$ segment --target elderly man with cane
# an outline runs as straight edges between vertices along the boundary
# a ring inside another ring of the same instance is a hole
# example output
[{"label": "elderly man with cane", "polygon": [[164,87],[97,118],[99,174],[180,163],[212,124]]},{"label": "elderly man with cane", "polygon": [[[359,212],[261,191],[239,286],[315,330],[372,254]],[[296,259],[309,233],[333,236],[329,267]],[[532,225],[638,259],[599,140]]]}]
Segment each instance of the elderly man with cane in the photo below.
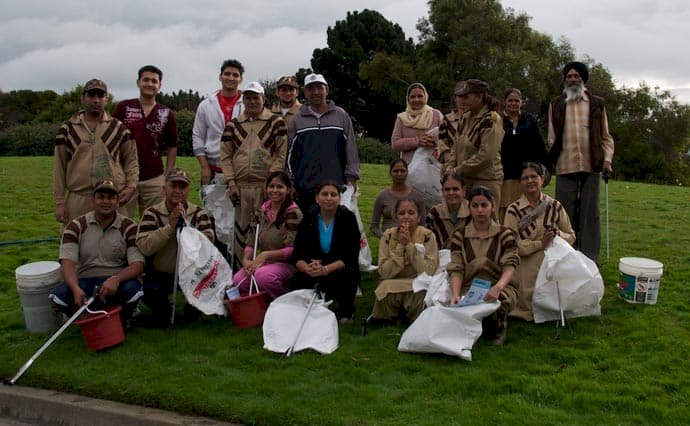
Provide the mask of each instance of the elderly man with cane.
[{"label": "elderly man with cane", "polygon": [[549,119],[548,130],[549,160],[555,168],[556,180],[556,199],[562,204],[573,223],[573,227],[576,233],[576,248],[598,264],[601,240],[599,198],[601,173],[607,180],[612,170],[611,164],[614,151],[614,142],[609,132],[604,99],[590,93],[585,86],[589,78],[589,72],[586,65],[580,62],[570,62],[563,67],[564,88],[563,93],[551,101],[548,114]]}]

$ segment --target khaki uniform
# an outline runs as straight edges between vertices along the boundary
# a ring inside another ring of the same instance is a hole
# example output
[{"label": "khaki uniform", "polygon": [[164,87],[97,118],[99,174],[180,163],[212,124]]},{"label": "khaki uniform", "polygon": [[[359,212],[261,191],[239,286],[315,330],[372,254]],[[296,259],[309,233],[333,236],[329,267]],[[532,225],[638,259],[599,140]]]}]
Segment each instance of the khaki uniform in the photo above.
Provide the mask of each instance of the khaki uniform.
[{"label": "khaki uniform", "polygon": [[[439,266],[439,253],[435,237],[431,231],[421,226],[417,226],[410,244],[405,245],[399,244],[399,227],[387,229],[384,233],[379,246],[379,274],[382,280],[375,291],[376,298],[373,311],[373,317],[379,319],[396,319],[402,311],[410,322],[414,321],[424,309],[424,298],[426,293],[422,291],[416,293],[412,292],[412,282],[415,277],[423,272],[432,275]],[[420,255],[414,244],[424,244],[424,256]]]},{"label": "khaki uniform", "polygon": [[274,104],[271,108],[271,112],[284,120],[287,128],[293,120],[298,112],[302,105],[297,99],[295,102],[287,111],[284,116],[281,107],[279,103]]},{"label": "khaki uniform", "polygon": [[505,133],[501,117],[498,113],[491,111],[486,106],[474,116],[470,110],[465,113],[459,123],[461,127],[448,154],[444,154],[444,173],[455,171],[463,177],[467,191],[475,186],[482,185],[490,189],[496,200],[496,206],[500,206],[501,187],[503,179],[503,172],[500,154],[500,148]]},{"label": "khaki uniform", "polygon": [[[136,188],[138,182],[139,170],[136,144],[129,131],[123,123],[104,112],[102,120],[92,132],[84,121],[84,111],[80,111],[63,124],[59,130],[55,140],[53,169],[54,191],[56,204],[65,203],[67,210],[67,222],[86,213],[92,209],[91,199],[93,189],[98,182],[105,180],[112,180],[120,191],[126,187]],[[125,215],[124,205],[119,211]]]},{"label": "khaki uniform", "polygon": [[[164,273],[174,274],[176,266],[177,252],[176,224],[171,224],[169,220],[170,213],[164,201],[144,211],[136,235],[136,244],[140,251],[152,261],[153,270]],[[212,241],[215,241],[215,233],[211,221],[203,208],[187,202],[184,218],[190,225],[200,231]]]},{"label": "khaki uniform", "polygon": [[[472,279],[476,277],[491,281],[493,285],[498,281],[504,272],[511,269],[515,270],[519,264],[519,259],[515,233],[510,229],[502,226],[492,221],[487,238],[480,238],[471,220],[464,229],[456,231],[450,244],[451,260],[447,267],[448,272],[452,278],[460,277],[462,283],[461,294],[466,293],[470,288]],[[515,306],[518,296],[517,284],[515,278],[499,294],[500,307],[494,314],[484,319],[483,324],[484,330],[483,335],[491,336],[496,330],[501,328],[505,329],[507,316]]]},{"label": "khaki uniform", "polygon": [[255,220],[263,200],[263,190],[266,180],[270,173],[284,170],[287,145],[287,129],[283,119],[272,114],[268,109],[264,109],[258,118],[254,119],[250,118],[244,113],[230,121],[226,127],[221,140],[221,164],[228,187],[238,186],[240,194],[240,204],[235,213],[235,256],[238,261],[242,259],[242,255],[250,225]]},{"label": "khaki uniform", "polygon": [[458,229],[464,228],[470,217],[468,202],[464,199],[457,214],[457,218],[453,221],[447,204],[443,202],[433,207],[426,215],[426,227],[432,231],[436,238],[439,249],[448,249],[453,235]]},{"label": "khaki uniform", "polygon": [[505,220],[505,226],[511,228],[519,236],[517,241],[520,264],[515,272],[518,285],[518,299],[515,308],[510,312],[511,316],[518,317],[528,321],[533,321],[532,306],[532,299],[536,278],[544,257],[544,251],[541,240],[547,228],[557,227],[557,235],[571,244],[575,241],[575,234],[567,214],[559,202],[544,194],[541,198],[549,201],[546,210],[535,218],[531,224],[523,230],[518,229],[521,218],[535,210],[524,195],[508,207]]}]

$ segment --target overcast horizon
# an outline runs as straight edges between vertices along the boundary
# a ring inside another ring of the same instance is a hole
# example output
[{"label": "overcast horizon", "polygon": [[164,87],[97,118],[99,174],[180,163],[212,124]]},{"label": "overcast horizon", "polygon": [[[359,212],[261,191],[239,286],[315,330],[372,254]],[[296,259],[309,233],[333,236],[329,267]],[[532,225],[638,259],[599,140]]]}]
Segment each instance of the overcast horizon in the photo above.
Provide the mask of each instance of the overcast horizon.
[{"label": "overcast horizon", "polygon": [[[163,93],[192,90],[204,95],[220,87],[217,79],[220,63],[227,58],[238,58],[246,68],[244,83],[254,80],[274,80],[283,75],[293,74],[301,67],[309,67],[313,49],[326,47],[326,29],[346,17],[347,11],[376,10],[389,20],[400,25],[407,36],[417,40],[416,23],[427,14],[428,8],[425,0],[353,0],[347,3],[335,2],[312,3],[307,9],[284,0],[237,0],[231,3],[221,0],[201,0],[193,3],[176,0],[152,0],[144,4],[127,0],[90,10],[79,0],[65,0],[58,2],[0,0],[3,12],[0,22],[0,90],[7,91],[21,89],[67,91],[93,77],[104,79],[117,100],[137,96],[136,69],[151,62],[164,70]],[[548,0],[502,0],[502,6],[524,12],[532,18],[530,27],[557,40],[563,36],[571,42],[578,59],[588,56],[601,63],[611,72],[616,86],[636,87],[644,80],[649,86],[671,91],[681,101],[690,103],[690,56],[673,54],[681,52],[686,40],[690,39],[690,9],[685,1],[673,0],[651,2],[640,0],[617,4],[587,0],[576,3],[560,3],[557,9]],[[218,24],[225,15],[230,22],[224,26]]]}]

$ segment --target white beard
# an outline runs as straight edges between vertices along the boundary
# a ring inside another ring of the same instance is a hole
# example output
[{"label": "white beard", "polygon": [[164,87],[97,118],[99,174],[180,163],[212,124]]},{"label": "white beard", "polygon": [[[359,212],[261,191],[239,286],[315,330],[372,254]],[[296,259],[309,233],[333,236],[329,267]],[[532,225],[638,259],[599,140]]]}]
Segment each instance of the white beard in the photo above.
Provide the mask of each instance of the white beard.
[{"label": "white beard", "polygon": [[583,96],[585,88],[583,84],[571,86],[567,86],[567,83],[564,88],[563,93],[566,99],[566,103],[567,102],[575,101],[574,102],[581,100]]}]

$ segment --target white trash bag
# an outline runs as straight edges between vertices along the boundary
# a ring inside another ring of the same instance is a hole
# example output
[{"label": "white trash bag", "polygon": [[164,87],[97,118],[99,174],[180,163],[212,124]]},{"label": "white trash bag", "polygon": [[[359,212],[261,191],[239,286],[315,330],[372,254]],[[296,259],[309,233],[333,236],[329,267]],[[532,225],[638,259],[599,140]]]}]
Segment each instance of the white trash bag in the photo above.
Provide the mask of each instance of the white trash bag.
[{"label": "white trash bag", "polygon": [[[285,353],[293,343],[306,314],[315,290],[303,289],[287,293],[274,300],[268,307],[263,324],[264,349],[279,353]],[[307,349],[312,349],[322,354],[329,354],[335,351],[339,346],[338,324],[335,314],[327,307],[329,303],[317,298],[297,342],[293,350],[295,352]]]},{"label": "white trash bag", "polygon": [[451,291],[450,293],[449,277],[446,269],[447,265],[450,261],[450,250],[442,248],[439,252],[439,266],[435,273],[431,276],[423,272],[413,280],[413,292],[426,291],[426,295],[424,301],[426,306],[443,305],[448,305],[450,302]]},{"label": "white trash bag", "polygon": [[357,221],[360,233],[360,250],[358,260],[360,271],[369,272],[377,270],[377,266],[372,264],[372,255],[358,208],[358,199],[360,195],[359,188],[355,191],[355,189],[352,185],[348,184],[345,191],[341,196],[341,204],[354,213]]},{"label": "white trash bag", "polygon": [[[545,251],[545,256],[537,276],[533,296],[533,311],[535,323],[587,316],[599,316],[601,312],[600,302],[604,293],[603,280],[595,263],[580,252],[576,250],[560,237],[556,236],[552,244]],[[561,308],[563,313],[561,317]]]},{"label": "white trash bag", "polygon": [[440,173],[441,165],[437,159],[433,157],[434,148],[418,147],[415,151],[412,159],[409,164],[408,171],[407,184],[414,188],[422,194],[425,205],[428,209],[441,202],[442,198],[441,193]]},{"label": "white trash bag", "polygon": [[208,237],[196,229],[190,226],[184,226],[177,234],[179,251],[177,268],[179,285],[188,303],[207,315],[215,314],[224,316],[226,314],[223,302],[226,285],[231,284],[232,272],[228,263]]},{"label": "white trash bag", "polygon": [[201,187],[200,196],[205,210],[209,216],[214,218],[215,231],[217,239],[229,247],[232,247],[234,235],[235,209],[228,195],[228,188],[221,177],[218,174],[210,185],[204,185]]},{"label": "white trash bag", "polygon": [[459,357],[467,361],[472,361],[471,349],[482,333],[482,319],[494,313],[500,306],[500,301],[494,301],[460,307],[431,306],[425,309],[403,334],[397,349],[403,352],[430,353],[441,353]]}]

